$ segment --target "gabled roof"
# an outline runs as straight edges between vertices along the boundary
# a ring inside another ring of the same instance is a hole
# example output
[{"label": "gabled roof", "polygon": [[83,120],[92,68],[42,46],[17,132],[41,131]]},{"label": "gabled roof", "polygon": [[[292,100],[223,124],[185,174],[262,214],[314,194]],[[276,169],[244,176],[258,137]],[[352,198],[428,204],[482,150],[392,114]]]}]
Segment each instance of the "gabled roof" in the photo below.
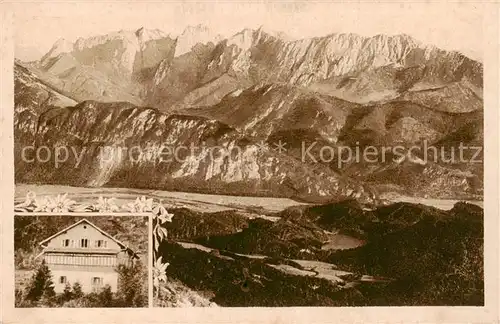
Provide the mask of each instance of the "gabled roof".
[{"label": "gabled roof", "polygon": [[125,250],[130,253],[135,257],[138,257],[136,253],[126,245],[120,241],[115,238],[111,235],[98,227],[94,224],[86,219],[81,219],[81,220],[61,230],[55,234],[44,240],[38,244],[44,248],[48,247],[44,244],[56,237],[64,233],[74,227],[75,227],[80,224],[85,223],[91,226],[105,236],[109,238],[116,243],[124,250]]}]

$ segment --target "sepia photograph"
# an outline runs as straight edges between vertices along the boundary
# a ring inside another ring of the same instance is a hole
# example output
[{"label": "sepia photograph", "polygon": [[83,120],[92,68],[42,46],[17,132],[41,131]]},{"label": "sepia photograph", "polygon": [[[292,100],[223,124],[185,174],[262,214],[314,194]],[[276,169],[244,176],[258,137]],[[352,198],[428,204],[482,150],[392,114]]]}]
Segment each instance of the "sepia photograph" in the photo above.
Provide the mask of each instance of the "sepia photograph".
[{"label": "sepia photograph", "polygon": [[390,314],[396,307],[463,306],[482,311],[493,304],[487,293],[497,296],[498,274],[490,278],[499,256],[490,254],[499,244],[491,232],[498,223],[498,206],[492,207],[498,180],[497,131],[498,107],[491,107],[498,89],[485,81],[499,70],[486,63],[498,46],[488,42],[487,6],[478,3],[274,2],[132,2],[100,4],[87,2],[31,3],[15,14],[13,34],[13,185],[15,284],[15,307],[112,307],[149,307],[154,311],[176,308],[270,308],[315,307],[328,310],[370,306]]},{"label": "sepia photograph", "polygon": [[86,218],[68,215],[60,216],[33,216],[16,215],[14,220],[15,268],[15,307],[147,307],[148,303],[148,217],[134,216],[90,216]]}]

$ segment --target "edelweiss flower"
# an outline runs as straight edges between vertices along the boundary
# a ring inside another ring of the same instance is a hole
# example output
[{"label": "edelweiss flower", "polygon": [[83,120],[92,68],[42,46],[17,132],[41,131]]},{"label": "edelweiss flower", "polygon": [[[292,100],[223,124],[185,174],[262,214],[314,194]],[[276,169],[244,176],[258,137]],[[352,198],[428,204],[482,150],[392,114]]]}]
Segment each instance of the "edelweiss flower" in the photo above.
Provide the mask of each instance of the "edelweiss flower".
[{"label": "edelweiss flower", "polygon": [[162,257],[160,256],[156,261],[153,268],[153,283],[155,287],[159,287],[160,282],[165,282],[167,278],[166,275],[166,270],[169,265],[169,263],[162,263]]},{"label": "edelweiss flower", "polygon": [[169,213],[168,212],[161,204],[157,204],[153,209],[153,212],[156,217],[160,220],[160,224],[164,224],[166,222],[171,222],[174,215]]},{"label": "edelweiss flower", "polygon": [[143,196],[139,199],[138,197],[134,202],[129,203],[124,207],[129,210],[133,213],[147,212],[151,212],[153,208],[153,199],[148,199],[147,200],[145,196]]},{"label": "edelweiss flower", "polygon": [[48,212],[52,211],[52,202],[50,198],[46,197],[41,197],[43,198],[36,199],[35,202],[35,207],[34,212]]},{"label": "edelweiss flower", "polygon": [[49,198],[47,199],[51,200],[52,211],[53,212],[61,212],[59,213],[68,212],[76,203],[76,202],[67,198],[67,194],[63,194],[65,195],[57,195],[57,197],[56,198],[52,200]]},{"label": "edelweiss flower", "polygon": [[67,194],[62,195],[58,195],[54,198],[48,197],[44,197],[40,199],[35,199],[35,212],[58,212],[62,213],[65,212],[69,212],[72,206],[76,204],[76,202],[69,199],[67,199]]},{"label": "edelweiss flower", "polygon": [[119,208],[116,204],[115,205],[114,198],[104,198],[100,196],[97,203],[94,207],[100,212],[116,212],[120,209]]},{"label": "edelweiss flower", "polygon": [[26,196],[25,201],[14,206],[17,208],[25,208],[30,206],[35,203],[36,195],[34,192],[30,191],[26,194]]}]

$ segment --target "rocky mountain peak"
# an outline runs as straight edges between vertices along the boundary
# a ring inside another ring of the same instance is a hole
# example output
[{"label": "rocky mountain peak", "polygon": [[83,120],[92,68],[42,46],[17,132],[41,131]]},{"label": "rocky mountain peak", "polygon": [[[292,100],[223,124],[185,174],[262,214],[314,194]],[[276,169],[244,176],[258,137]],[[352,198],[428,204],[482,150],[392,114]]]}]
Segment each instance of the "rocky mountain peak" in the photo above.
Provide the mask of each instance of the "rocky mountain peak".
[{"label": "rocky mountain peak", "polygon": [[137,37],[141,37],[144,33],[145,29],[146,28],[142,27],[138,29],[137,29],[135,33]]},{"label": "rocky mountain peak", "polygon": [[214,32],[206,26],[201,24],[194,26],[187,26],[182,33],[177,39],[177,43],[175,51],[175,57],[180,56],[192,50],[193,47],[198,44],[206,44],[210,42],[217,43],[222,39],[221,35]]},{"label": "rocky mountain peak", "polygon": [[49,60],[58,56],[61,54],[66,53],[70,53],[73,51],[74,47],[74,43],[63,38],[59,38],[53,45],[52,47],[41,59],[42,64],[43,64]]},{"label": "rocky mountain peak", "polygon": [[228,39],[228,45],[234,45],[244,51],[248,50],[258,42],[265,33],[260,28],[256,30],[248,28],[245,28]]},{"label": "rocky mountain peak", "polygon": [[260,25],[258,29],[256,30],[260,33],[264,33],[277,39],[287,42],[294,40],[293,38],[284,32],[283,31],[275,30],[264,25]]},{"label": "rocky mountain peak", "polygon": [[157,40],[163,38],[170,36],[169,35],[162,31],[158,29],[147,29],[144,27],[138,28],[135,32],[136,37],[141,41],[145,42],[146,41]]}]

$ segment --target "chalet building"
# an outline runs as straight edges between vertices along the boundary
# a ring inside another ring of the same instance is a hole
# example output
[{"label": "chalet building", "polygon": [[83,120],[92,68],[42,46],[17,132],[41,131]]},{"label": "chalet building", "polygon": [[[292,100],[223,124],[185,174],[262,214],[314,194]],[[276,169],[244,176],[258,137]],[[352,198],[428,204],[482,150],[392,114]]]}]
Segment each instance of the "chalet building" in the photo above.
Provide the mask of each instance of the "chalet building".
[{"label": "chalet building", "polygon": [[124,244],[113,237],[86,219],[83,219],[40,242],[43,250],[39,256],[43,257],[52,274],[56,292],[62,292],[67,282],[72,286],[76,281],[81,284],[83,292],[88,293],[98,290],[106,285],[110,286],[112,291],[116,292],[118,284],[118,274],[115,268],[121,264],[130,265],[139,256]]}]

